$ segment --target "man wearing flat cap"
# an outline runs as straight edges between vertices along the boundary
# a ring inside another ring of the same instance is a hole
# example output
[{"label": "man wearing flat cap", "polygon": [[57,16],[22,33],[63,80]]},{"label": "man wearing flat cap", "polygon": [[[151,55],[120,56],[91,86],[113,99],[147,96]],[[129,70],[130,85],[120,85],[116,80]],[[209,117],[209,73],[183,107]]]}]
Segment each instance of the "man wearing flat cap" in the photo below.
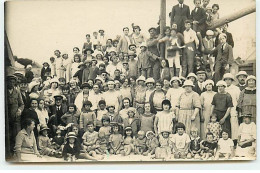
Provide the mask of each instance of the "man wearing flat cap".
[{"label": "man wearing flat cap", "polygon": [[203,70],[199,70],[201,71],[197,71],[197,73],[196,73],[198,81],[194,84],[195,86],[193,87],[193,91],[197,92],[200,96],[202,92],[206,91],[207,90],[203,87],[203,83],[206,79],[206,72]]},{"label": "man wearing flat cap", "polygon": [[24,108],[24,105],[20,91],[20,90],[15,88],[15,86],[17,79],[14,75],[11,75],[6,77],[6,82],[7,80],[6,87],[6,115],[6,131],[8,135],[7,138],[10,138],[5,142],[10,142],[8,146],[10,146],[10,148],[9,155],[11,151],[12,152],[13,152],[15,144],[15,138],[18,133],[21,129],[21,114]]}]

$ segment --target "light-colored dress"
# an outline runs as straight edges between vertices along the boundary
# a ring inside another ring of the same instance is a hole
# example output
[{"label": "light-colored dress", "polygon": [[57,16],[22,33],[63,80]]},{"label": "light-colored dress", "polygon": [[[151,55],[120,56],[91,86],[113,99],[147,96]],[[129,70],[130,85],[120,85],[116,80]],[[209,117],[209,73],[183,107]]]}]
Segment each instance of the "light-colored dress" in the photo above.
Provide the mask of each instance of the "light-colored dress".
[{"label": "light-colored dress", "polygon": [[179,108],[180,109],[179,112],[178,122],[180,122],[184,124],[186,128],[186,133],[189,134],[190,134],[190,130],[192,126],[195,126],[198,130],[199,135],[200,133],[200,119],[199,114],[196,115],[195,120],[192,121],[191,118],[194,112],[195,108],[197,108],[201,109],[201,104],[199,94],[193,91],[191,93],[187,94],[186,92],[182,93],[177,104],[177,105]]},{"label": "light-colored dress", "polygon": [[175,114],[172,112],[167,112],[169,113],[162,111],[161,112],[157,112],[156,117],[157,119],[158,117],[158,125],[157,123],[158,134],[159,134],[164,131],[172,132],[173,130],[173,121],[171,121],[175,118]]},{"label": "light-colored dress", "polygon": [[232,84],[228,87],[225,88],[226,92],[227,92],[231,95],[233,104],[233,108],[232,106],[230,113],[231,118],[230,116],[231,130],[231,136],[233,140],[238,139],[238,131],[237,129],[239,128],[238,119],[238,114],[236,108],[238,102],[239,96],[241,91],[240,91],[239,87],[236,86]]},{"label": "light-colored dress", "polygon": [[[255,139],[256,139],[256,124],[253,122],[252,122],[249,124],[241,123],[239,127],[238,134],[240,137],[241,135],[240,141],[242,142],[252,138]],[[244,157],[252,156],[255,152],[256,142],[253,142],[251,146],[243,148],[242,148],[239,146],[237,146],[236,152],[236,156],[246,156]]]},{"label": "light-colored dress", "polygon": [[185,90],[181,87],[177,88],[170,88],[167,92],[166,97],[169,101],[170,100],[172,108],[175,112],[176,109],[176,106],[178,102],[179,98],[182,93],[184,93]]},{"label": "light-colored dress", "polygon": [[205,91],[207,92],[203,92],[200,97],[201,101],[202,110],[202,114],[204,117],[204,121],[205,122],[201,123],[201,136],[200,136],[204,141],[206,138],[206,133],[205,133],[207,130],[207,126],[210,121],[211,107],[213,106],[211,105],[214,95],[217,93],[213,91],[211,92]]},{"label": "light-colored dress", "polygon": [[[73,77],[78,70],[80,70],[80,68],[78,68],[78,67],[80,63],[74,62],[71,64],[71,76]],[[67,80],[67,82],[68,82],[68,81]]]},{"label": "light-colored dress", "polygon": [[115,111],[116,113],[119,109],[119,103],[120,93],[115,90],[113,91],[107,91],[103,93],[103,97],[107,104],[108,105],[115,105]]}]

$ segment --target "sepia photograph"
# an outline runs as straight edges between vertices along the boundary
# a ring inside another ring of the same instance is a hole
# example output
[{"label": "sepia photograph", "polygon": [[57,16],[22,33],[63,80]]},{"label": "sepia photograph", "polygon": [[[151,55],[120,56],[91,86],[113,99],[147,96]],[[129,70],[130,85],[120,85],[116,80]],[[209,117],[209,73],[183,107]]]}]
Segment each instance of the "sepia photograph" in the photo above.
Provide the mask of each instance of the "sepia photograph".
[{"label": "sepia photograph", "polygon": [[84,162],[99,163],[110,162],[115,163],[124,162],[197,162],[201,164],[208,162],[252,161],[257,159],[256,70],[256,0],[107,0],[37,0],[6,1],[4,5],[4,59],[5,81],[4,85],[5,119],[5,159],[8,163],[55,163]]}]

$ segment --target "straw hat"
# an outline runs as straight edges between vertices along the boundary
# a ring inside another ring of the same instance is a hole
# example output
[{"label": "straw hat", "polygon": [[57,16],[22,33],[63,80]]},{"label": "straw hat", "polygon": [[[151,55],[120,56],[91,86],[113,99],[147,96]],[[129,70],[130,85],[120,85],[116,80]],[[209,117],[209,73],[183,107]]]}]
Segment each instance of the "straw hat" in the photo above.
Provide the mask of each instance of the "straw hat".
[{"label": "straw hat", "polygon": [[69,132],[67,136],[67,138],[72,138],[76,139],[77,138],[75,132]]},{"label": "straw hat", "polygon": [[146,78],[145,84],[152,83],[154,84],[155,82],[156,81],[152,78],[148,78],[147,80]]},{"label": "straw hat", "polygon": [[214,87],[214,81],[212,80],[205,80],[207,81],[203,82],[203,88],[205,88],[208,84],[212,84]]},{"label": "straw hat", "polygon": [[172,84],[172,82],[176,80],[177,81],[178,81],[180,85],[182,82],[179,77],[175,77],[177,76],[173,77],[172,77],[170,81],[170,84]]},{"label": "straw hat", "polygon": [[140,81],[144,81],[145,82],[146,81],[144,76],[140,76],[136,81],[138,83]]},{"label": "straw hat", "polygon": [[225,81],[221,80],[219,81],[218,81],[216,85],[217,87],[222,86],[228,87],[227,86],[227,85]]},{"label": "straw hat", "polygon": [[237,78],[241,75],[243,75],[247,77],[248,75],[246,71],[239,71],[237,75],[236,73],[236,78]]},{"label": "straw hat", "polygon": [[188,80],[190,77],[194,77],[197,81],[197,76],[193,73],[189,73],[187,77]]},{"label": "straw hat", "polygon": [[47,130],[49,130],[48,126],[44,124],[43,123],[40,127],[40,131]]},{"label": "straw hat", "polygon": [[224,73],[223,80],[228,79],[232,79],[234,82],[234,76],[230,73],[226,73],[225,75]]},{"label": "straw hat", "polygon": [[183,85],[183,87],[190,86],[194,87],[194,85],[192,81],[190,80],[186,80]]}]

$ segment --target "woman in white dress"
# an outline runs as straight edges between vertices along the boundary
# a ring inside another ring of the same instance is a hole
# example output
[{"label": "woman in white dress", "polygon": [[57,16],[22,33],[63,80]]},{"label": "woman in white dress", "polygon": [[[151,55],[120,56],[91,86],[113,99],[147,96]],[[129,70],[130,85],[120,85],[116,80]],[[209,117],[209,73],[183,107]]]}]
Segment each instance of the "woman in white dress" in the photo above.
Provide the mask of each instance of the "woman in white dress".
[{"label": "woman in white dress", "polygon": [[201,133],[200,137],[204,140],[206,139],[207,128],[207,124],[210,122],[211,110],[211,105],[213,98],[216,93],[212,90],[214,85],[214,82],[211,80],[207,80],[202,84],[204,85],[203,88],[206,88],[206,91],[202,93],[200,97],[201,101],[202,109],[202,117],[204,118],[204,122],[202,122],[201,127]]}]

